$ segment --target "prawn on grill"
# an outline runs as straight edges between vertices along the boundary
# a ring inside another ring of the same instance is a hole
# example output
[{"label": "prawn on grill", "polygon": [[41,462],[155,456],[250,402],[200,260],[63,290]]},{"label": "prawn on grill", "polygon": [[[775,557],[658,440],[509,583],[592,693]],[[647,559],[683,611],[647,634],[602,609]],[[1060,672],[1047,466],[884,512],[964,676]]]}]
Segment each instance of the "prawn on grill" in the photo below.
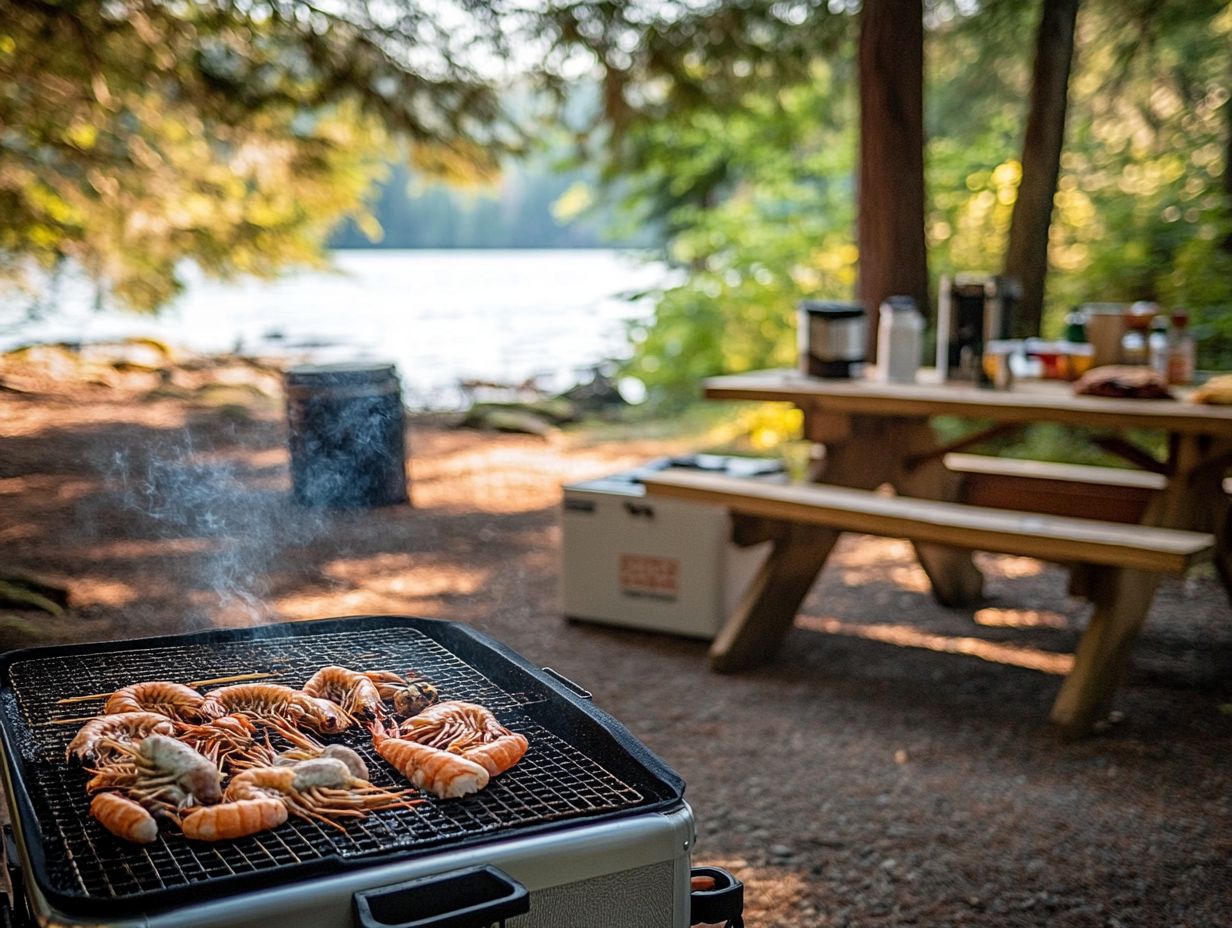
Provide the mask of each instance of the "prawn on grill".
[{"label": "prawn on grill", "polygon": [[171,736],[175,734],[175,723],[165,716],[150,712],[129,712],[104,715],[86,722],[67,746],[65,760],[76,758],[80,763],[106,763],[119,751],[120,746],[132,744],[154,734]]},{"label": "prawn on grill", "polygon": [[120,791],[150,810],[174,816],[178,810],[192,804],[213,804],[222,799],[221,772],[213,763],[189,746],[171,737],[154,733],[135,745],[111,742],[108,746],[116,752],[117,758],[103,767],[92,769],[93,777],[87,784],[87,791],[91,793],[107,790]]},{"label": "prawn on grill", "polygon": [[344,818],[364,818],[369,812],[398,808],[412,808],[418,802],[405,799],[410,790],[387,790],[354,776],[343,761],[336,758],[323,757],[313,760],[303,761],[290,766],[253,768],[236,775],[228,785],[224,798],[229,802],[268,798],[281,799],[289,813],[305,819],[313,819],[342,829],[335,819]]},{"label": "prawn on grill", "polygon": [[370,725],[374,746],[381,757],[391,764],[417,788],[427,791],[440,798],[456,798],[475,793],[486,786],[490,777],[488,771],[480,764],[453,753],[413,741],[387,735],[378,720]]},{"label": "prawn on grill", "polygon": [[509,769],[521,760],[530,745],[526,737],[501,725],[491,711],[477,704],[458,701],[447,701],[433,706],[402,723],[399,729],[399,738],[457,754],[482,766],[493,777]]},{"label": "prawn on grill", "polygon": [[340,706],[350,715],[364,715],[375,718],[383,709],[382,698],[376,684],[365,674],[335,665],[321,667],[304,685],[301,690],[310,696],[327,699]]},{"label": "prawn on grill", "polygon": [[182,684],[166,681],[145,681],[118,689],[107,700],[104,711],[109,714],[144,711],[159,714],[178,721],[191,722],[200,719],[199,708],[204,699],[203,695],[195,689]]},{"label": "prawn on grill", "polygon": [[354,721],[343,709],[329,700],[318,698],[282,685],[262,683],[248,683],[227,686],[208,692],[200,708],[202,715],[211,720],[229,714],[239,713],[261,719],[273,725],[281,733],[293,731],[303,724],[321,733],[337,733],[347,729]]},{"label": "prawn on grill", "polygon": [[370,779],[368,768],[362,757],[353,749],[345,745],[334,743],[314,750],[298,747],[276,754],[266,766],[290,766],[308,760],[313,760],[324,757],[341,761],[355,778],[366,781]]},{"label": "prawn on grill", "polygon": [[118,793],[112,792],[104,792],[94,796],[88,812],[110,833],[129,842],[147,844],[156,840],[158,835],[158,826],[153,816],[141,804]]},{"label": "prawn on grill", "polygon": [[181,740],[215,764],[222,767],[258,765],[264,758],[268,746],[257,738],[257,727],[252,720],[241,714],[229,714],[203,724],[181,724],[177,730]]},{"label": "prawn on grill", "polygon": [[519,733],[510,732],[492,741],[485,742],[463,750],[461,756],[480,765],[492,776],[498,775],[516,765],[525,754],[529,746],[528,738]]},{"label": "prawn on grill", "polygon": [[439,693],[435,684],[423,678],[413,677],[408,678],[391,671],[379,670],[365,672],[365,676],[375,684],[382,699],[391,701],[397,714],[403,716],[412,716],[424,710],[439,700]]},{"label": "prawn on grill", "polygon": [[274,828],[286,822],[288,815],[287,807],[280,799],[268,797],[228,801],[196,809],[182,818],[181,829],[186,838],[207,841],[227,840],[243,837]]}]

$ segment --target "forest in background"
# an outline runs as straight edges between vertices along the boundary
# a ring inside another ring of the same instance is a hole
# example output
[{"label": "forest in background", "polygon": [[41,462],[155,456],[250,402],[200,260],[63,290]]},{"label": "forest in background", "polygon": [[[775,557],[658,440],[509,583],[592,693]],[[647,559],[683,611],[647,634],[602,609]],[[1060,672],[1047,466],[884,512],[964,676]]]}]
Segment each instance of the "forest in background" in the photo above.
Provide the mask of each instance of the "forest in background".
[{"label": "forest in background", "polygon": [[329,235],[331,248],[407,248],[520,249],[631,247],[648,248],[662,243],[652,224],[635,230],[625,227],[618,218],[616,205],[610,198],[595,202],[599,178],[595,165],[569,164],[567,148],[543,150],[522,159],[509,158],[502,166],[499,179],[486,184],[459,186],[415,172],[403,162],[392,162],[371,199],[370,212],[381,230],[371,237],[350,217]]},{"label": "forest in background", "polygon": [[[792,363],[796,303],[803,297],[852,299],[859,269],[857,173],[861,27],[874,5],[832,0],[549,3],[531,13],[506,0],[468,0],[446,17],[443,5],[221,1],[211,8],[149,0],[63,6],[10,0],[0,36],[0,274],[19,287],[69,261],[96,282],[101,298],[151,312],[176,296],[187,260],[211,277],[268,276],[324,262],[327,243],[473,242],[482,239],[576,245],[616,219],[617,242],[634,230],[656,229],[662,259],[683,271],[683,282],[655,295],[654,319],[632,331],[629,369],[655,395],[684,395],[708,374]],[[1152,300],[1191,311],[1205,368],[1232,368],[1232,55],[1232,5],[1222,0],[1080,0],[1077,12],[1066,131],[1053,204],[1042,334],[1056,334],[1067,309],[1084,302]],[[1022,155],[1041,14],[1068,0],[893,0],[924,24],[924,236],[933,293],[939,273],[1000,271],[1023,174]],[[568,120],[570,89],[588,84],[599,89],[592,119]],[[460,195],[426,183],[408,194],[402,171],[463,185]],[[531,93],[558,104],[557,112],[528,115],[515,105]],[[564,150],[573,175],[540,171]]]}]

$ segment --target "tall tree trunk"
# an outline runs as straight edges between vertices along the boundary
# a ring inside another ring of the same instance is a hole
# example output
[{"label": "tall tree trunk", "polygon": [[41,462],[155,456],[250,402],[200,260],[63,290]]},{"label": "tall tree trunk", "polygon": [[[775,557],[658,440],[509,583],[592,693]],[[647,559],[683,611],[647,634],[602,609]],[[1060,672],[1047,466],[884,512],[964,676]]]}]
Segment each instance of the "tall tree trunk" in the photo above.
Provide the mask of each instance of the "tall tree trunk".
[{"label": "tall tree trunk", "polygon": [[[1232,221],[1232,106],[1225,102],[1226,129],[1227,133],[1225,141],[1225,155],[1223,169],[1223,187],[1226,215]],[[1232,229],[1231,227],[1221,244],[1222,249],[1229,254],[1232,254]]]},{"label": "tall tree trunk", "polygon": [[1017,306],[1013,326],[1014,334],[1020,337],[1040,334],[1048,259],[1049,230],[1060,165],[1066,117],[1068,83],[1073,55],[1076,20],[1079,0],[1043,0],[1043,10],[1037,37],[1029,111],[1021,158],[1022,176],[1013,210],[1003,274],[1017,280],[1021,287],[1021,301]]},{"label": "tall tree trunk", "polygon": [[[860,17],[859,61],[860,141],[857,232],[859,251],[858,297],[870,316],[870,333],[876,333],[879,304],[888,296],[900,294],[912,296],[923,313],[928,314],[930,307],[924,225],[923,104],[923,0],[865,0]],[[876,337],[870,334],[869,358],[875,361]]]}]

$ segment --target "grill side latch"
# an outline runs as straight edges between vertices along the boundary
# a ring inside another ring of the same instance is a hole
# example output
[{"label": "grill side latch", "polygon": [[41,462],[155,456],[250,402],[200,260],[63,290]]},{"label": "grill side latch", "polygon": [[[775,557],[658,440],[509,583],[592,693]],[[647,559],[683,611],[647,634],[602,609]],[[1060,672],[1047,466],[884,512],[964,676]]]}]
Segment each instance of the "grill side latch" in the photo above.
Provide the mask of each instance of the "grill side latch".
[{"label": "grill side latch", "polygon": [[507,919],[530,912],[530,894],[523,884],[492,865],[466,868],[356,893],[353,897],[353,907],[357,925],[361,928],[488,928],[495,923],[504,926]]}]

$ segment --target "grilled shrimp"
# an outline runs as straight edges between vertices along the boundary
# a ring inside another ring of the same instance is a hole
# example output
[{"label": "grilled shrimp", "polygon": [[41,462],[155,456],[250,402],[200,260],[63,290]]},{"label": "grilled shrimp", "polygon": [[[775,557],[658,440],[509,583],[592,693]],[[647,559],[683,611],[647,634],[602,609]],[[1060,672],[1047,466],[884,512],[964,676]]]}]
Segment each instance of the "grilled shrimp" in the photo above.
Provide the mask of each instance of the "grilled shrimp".
[{"label": "grilled shrimp", "polygon": [[425,790],[441,798],[456,798],[476,792],[488,784],[489,773],[482,765],[455,754],[415,742],[387,736],[379,722],[370,724],[374,745],[379,754],[399,771],[417,788]]},{"label": "grilled shrimp", "polygon": [[171,735],[175,734],[175,723],[163,715],[141,711],[105,715],[86,722],[71,741],[66,750],[66,759],[75,758],[82,763],[107,761],[116,750],[109,745],[122,745],[134,743],[154,734]]},{"label": "grilled shrimp", "polygon": [[524,756],[529,744],[525,736],[511,732],[494,740],[465,749],[461,752],[461,756],[480,765],[492,776],[498,775],[514,766]]},{"label": "grilled shrimp", "polygon": [[182,684],[166,681],[148,681],[134,684],[118,690],[108,698],[104,711],[109,714],[144,711],[156,713],[180,721],[193,721],[199,718],[199,708],[204,698],[198,691]]},{"label": "grilled shrimp", "polygon": [[374,718],[382,709],[382,698],[375,683],[367,675],[336,665],[321,667],[304,685],[302,691],[310,696],[327,699],[340,706],[350,715],[364,714]]},{"label": "grilled shrimp", "polygon": [[482,766],[492,777],[509,769],[521,759],[528,747],[528,740],[522,735],[505,728],[487,708],[476,704],[458,701],[447,701],[433,706],[402,723],[399,729],[399,738],[459,755]]},{"label": "grilled shrimp", "polygon": [[104,792],[94,796],[88,812],[105,828],[114,835],[130,842],[145,844],[151,843],[157,839],[158,827],[154,817],[140,804],[118,793],[112,792]]},{"label": "grilled shrimp", "polygon": [[439,700],[439,694],[436,686],[428,680],[416,677],[408,678],[391,671],[366,671],[364,675],[375,684],[382,699],[392,701],[397,714],[405,716],[415,715]]},{"label": "grilled shrimp", "polygon": [[282,801],[289,812],[303,818],[313,819],[342,828],[333,820],[346,817],[363,818],[368,812],[399,807],[408,808],[415,804],[404,799],[407,790],[393,791],[374,786],[354,776],[341,759],[322,757],[288,766],[253,768],[236,775],[228,786],[225,797],[230,801],[272,797]]},{"label": "grilled shrimp", "polygon": [[216,765],[246,764],[251,765],[260,761],[264,756],[265,746],[257,740],[257,728],[245,715],[230,713],[204,724],[180,724],[179,729],[180,739]]},{"label": "grilled shrimp", "polygon": [[181,825],[184,837],[206,841],[227,840],[246,836],[279,826],[287,820],[288,814],[287,807],[280,799],[268,797],[254,798],[222,802],[215,805],[200,808],[184,816]]},{"label": "grilled shrimp", "polygon": [[[459,701],[448,701],[439,703],[404,721],[400,727],[399,737],[447,749],[451,742],[460,738],[474,744],[478,740],[493,740],[509,733],[488,709],[477,704]],[[467,738],[470,734],[477,737]]]},{"label": "grilled shrimp", "polygon": [[200,707],[201,714],[208,719],[215,719],[227,714],[240,713],[265,719],[290,728],[305,724],[319,732],[334,733],[347,729],[353,721],[347,713],[329,700],[313,697],[305,693],[278,684],[249,683],[226,686],[207,693]]},{"label": "grilled shrimp", "polygon": [[331,744],[313,751],[300,748],[295,748],[276,755],[269,766],[290,766],[304,761],[322,758],[336,759],[343,763],[354,778],[366,781],[370,778],[366,763],[356,751],[343,744]]},{"label": "grilled shrimp", "polygon": [[212,804],[221,800],[221,773],[213,763],[187,745],[161,734],[153,734],[136,745],[104,742],[118,754],[117,760],[91,772],[96,775],[87,783],[87,791],[120,790],[144,805],[170,813],[191,803]]}]

